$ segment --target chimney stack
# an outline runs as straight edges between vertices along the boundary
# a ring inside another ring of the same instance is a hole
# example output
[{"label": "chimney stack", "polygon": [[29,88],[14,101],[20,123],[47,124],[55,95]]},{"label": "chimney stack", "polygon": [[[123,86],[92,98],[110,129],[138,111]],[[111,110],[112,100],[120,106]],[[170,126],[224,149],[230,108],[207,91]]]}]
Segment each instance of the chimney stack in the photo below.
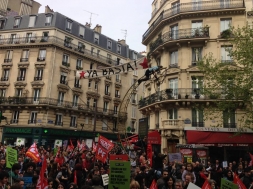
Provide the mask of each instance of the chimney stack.
[{"label": "chimney stack", "polygon": [[123,45],[126,45],[126,40],[124,39],[120,39],[122,40],[118,39],[118,42]]},{"label": "chimney stack", "polygon": [[97,24],[93,30],[101,34],[102,30],[102,26]]},{"label": "chimney stack", "polygon": [[91,25],[87,22],[86,22],[85,26],[86,26],[90,28]]},{"label": "chimney stack", "polygon": [[53,9],[51,9],[48,5],[46,6],[45,7],[45,13],[53,13],[54,12]]}]

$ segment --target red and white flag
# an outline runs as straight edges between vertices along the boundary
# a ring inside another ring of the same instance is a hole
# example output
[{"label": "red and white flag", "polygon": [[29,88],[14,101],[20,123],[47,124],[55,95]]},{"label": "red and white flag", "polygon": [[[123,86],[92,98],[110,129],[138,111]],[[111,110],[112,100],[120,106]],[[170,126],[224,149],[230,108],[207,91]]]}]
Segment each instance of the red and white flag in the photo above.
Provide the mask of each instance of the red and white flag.
[{"label": "red and white flag", "polygon": [[47,177],[46,179],[45,174],[47,166],[47,159],[46,161],[47,157],[45,155],[43,161],[42,166],[39,177],[37,184],[36,189],[44,189],[48,186]]},{"label": "red and white flag", "polygon": [[208,179],[206,179],[201,189],[211,189],[211,185],[209,184]]},{"label": "red and white flag", "polygon": [[157,186],[156,180],[154,179],[151,184],[150,189],[158,189]]},{"label": "red and white flag", "polygon": [[26,153],[26,156],[31,158],[32,159],[36,162],[40,162],[41,161],[40,158],[39,153],[37,147],[37,146],[35,143],[32,145],[31,146]]},{"label": "red and white flag", "polygon": [[98,144],[97,143],[95,158],[104,163],[105,163],[108,156],[108,154],[112,149],[114,146],[114,145],[111,141],[104,137],[100,135],[99,137]]},{"label": "red and white flag", "polygon": [[92,143],[92,151],[95,152],[97,147],[94,141]]},{"label": "red and white flag", "polygon": [[234,177],[233,182],[234,184],[238,185],[239,189],[248,189],[246,187],[240,179],[236,173],[234,173]]}]

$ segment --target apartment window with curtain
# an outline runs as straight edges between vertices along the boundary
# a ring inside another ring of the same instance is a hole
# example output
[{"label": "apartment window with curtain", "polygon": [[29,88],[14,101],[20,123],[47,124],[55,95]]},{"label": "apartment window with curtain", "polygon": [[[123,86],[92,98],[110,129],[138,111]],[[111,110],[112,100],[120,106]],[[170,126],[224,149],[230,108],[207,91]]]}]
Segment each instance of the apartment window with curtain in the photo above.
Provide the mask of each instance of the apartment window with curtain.
[{"label": "apartment window with curtain", "polygon": [[69,65],[69,55],[65,54],[63,54],[63,56],[62,65],[67,66]]},{"label": "apartment window with curtain", "polygon": [[72,21],[68,20],[66,20],[66,29],[67,31],[71,31],[72,29]]},{"label": "apartment window with curtain", "polygon": [[203,48],[201,47],[195,47],[197,48],[192,48],[192,66],[196,66],[198,61],[202,60],[202,52]]},{"label": "apartment window with curtain", "polygon": [[20,62],[27,62],[29,58],[29,50],[25,49],[24,51],[23,49],[21,60],[20,58]]},{"label": "apartment window with curtain", "polygon": [[78,106],[78,100],[79,96],[77,95],[73,95],[73,106],[76,107]]},{"label": "apartment window with curtain", "polygon": [[179,13],[180,7],[180,3],[181,2],[177,1],[171,4],[172,14],[176,14]]},{"label": "apartment window with curtain", "polygon": [[76,129],[77,125],[77,117],[75,116],[71,116],[70,127],[75,127]]},{"label": "apartment window with curtain", "polygon": [[98,90],[98,82],[95,82],[94,89],[97,90]]},{"label": "apartment window with curtain", "polygon": [[160,116],[159,111],[156,111],[155,114],[155,124],[156,128],[159,128],[159,122]]},{"label": "apartment window with curtain", "polygon": [[171,52],[170,55],[170,65],[168,66],[173,67],[178,67],[178,51],[173,51],[175,52]]},{"label": "apartment window with curtain", "polygon": [[1,81],[8,81],[9,80],[9,76],[10,70],[8,69],[4,69],[2,75]]},{"label": "apartment window with curtain", "polygon": [[19,17],[17,18],[15,18],[13,28],[18,28],[20,24],[21,18]]},{"label": "apartment window with curtain", "polygon": [[136,107],[133,106],[132,109],[132,118],[136,118]]},{"label": "apartment window with curtain", "polygon": [[108,108],[108,103],[109,102],[105,101],[104,102],[103,112],[107,112]]},{"label": "apartment window with curtain", "polygon": [[77,71],[78,70],[82,70],[83,69],[82,66],[82,60],[81,59],[77,59],[76,66]]},{"label": "apartment window with curtain", "polygon": [[12,115],[11,125],[12,124],[18,123],[19,117],[19,111],[14,111]]},{"label": "apartment window with curtain", "polygon": [[230,18],[223,18],[225,19],[221,19],[220,22],[220,32],[222,32],[229,29],[231,25],[232,21],[232,19]]},{"label": "apartment window with curtain", "polygon": [[85,34],[85,30],[84,26],[79,26],[79,36],[82,38],[84,38]]},{"label": "apartment window with curtain", "polygon": [[43,32],[42,35],[41,41],[39,42],[47,42],[48,40],[49,32]]},{"label": "apartment window with curtain", "polygon": [[121,54],[121,45],[119,44],[117,44],[117,53],[120,54]]},{"label": "apartment window with curtain", "polygon": [[90,98],[87,98],[87,104],[86,102],[88,108],[89,106],[90,108]]},{"label": "apartment window with curtain", "polygon": [[13,54],[13,50],[7,50],[5,56],[4,63],[7,63],[12,62]]},{"label": "apartment window with curtain", "polygon": [[203,94],[203,83],[204,85],[203,79],[205,79],[201,76],[195,77],[197,76],[193,76],[191,77],[192,83],[192,94],[195,95],[196,100],[197,99],[199,99],[201,94]]},{"label": "apartment window with curtain", "polygon": [[40,89],[34,89],[33,99],[34,103],[38,103],[39,101],[40,93]]},{"label": "apartment window with curtain", "polygon": [[46,15],[45,25],[48,26],[52,25],[51,24],[52,19],[52,15]]},{"label": "apartment window with curtain", "polygon": [[6,91],[6,89],[0,89],[0,97],[5,97]]},{"label": "apartment window with curtain", "polygon": [[98,33],[94,33],[94,42],[95,44],[99,44],[99,34]]},{"label": "apartment window with curtain", "polygon": [[174,99],[178,94],[178,78],[172,78],[174,79],[170,79],[169,82],[169,86],[170,90],[172,90],[170,94],[171,94]]},{"label": "apartment window with curtain", "polygon": [[17,80],[18,81],[25,81],[26,73],[26,69],[24,68],[20,68],[19,70],[19,74]]},{"label": "apartment window with curtain", "polygon": [[65,93],[63,92],[59,92],[58,95],[58,105],[62,105],[64,100],[64,97]]},{"label": "apartment window with curtain", "polygon": [[110,91],[109,93],[110,89],[109,91],[109,85],[105,85],[105,95],[110,95]]},{"label": "apartment window with curtain", "polygon": [[112,41],[111,40],[107,40],[107,49],[112,50]]},{"label": "apartment window with curtain", "polygon": [[232,50],[232,46],[222,46],[221,49],[221,62],[224,63],[233,63],[233,60],[231,56],[230,55],[230,51]]},{"label": "apartment window with curtain", "polygon": [[35,26],[36,16],[30,16],[29,21],[28,27],[34,27]]},{"label": "apartment window with curtain", "polygon": [[120,91],[119,90],[115,90],[115,97],[116,97],[120,98]]},{"label": "apartment window with curtain", "polygon": [[63,72],[61,72],[60,81],[61,84],[65,84],[66,86],[67,82],[67,73]]},{"label": "apartment window with curtain", "polygon": [[116,76],[116,82],[120,82],[120,75],[118,74],[116,74],[115,78]]},{"label": "apartment window with curtain", "polygon": [[168,113],[169,125],[170,125],[174,126],[178,124],[178,110],[175,108],[171,108],[173,109],[168,109],[167,112]]},{"label": "apartment window with curtain", "polygon": [[178,25],[173,25],[175,26],[171,26],[170,29],[171,35],[171,39],[175,40],[178,39]]},{"label": "apartment window with curtain", "polygon": [[74,87],[77,88],[81,88],[80,81],[80,79],[76,78],[75,77]]},{"label": "apartment window with curtain", "polygon": [[91,47],[91,55],[94,55],[95,49],[94,47]]},{"label": "apartment window with curtain", "polygon": [[34,111],[30,113],[30,119],[28,120],[28,124],[35,124],[37,121],[37,112],[34,112]]},{"label": "apartment window with curtain", "polygon": [[63,126],[62,117],[63,119],[62,114],[56,114],[56,116],[55,125],[59,126]]},{"label": "apartment window with curtain", "polygon": [[39,56],[37,60],[38,61],[45,61],[46,55],[46,49],[40,49],[39,52]]},{"label": "apartment window with curtain", "polygon": [[111,54],[107,54],[107,63],[111,64],[112,62],[112,58]]},{"label": "apartment window with curtain", "polygon": [[108,124],[107,126],[108,122],[107,119],[103,119],[102,122],[102,130],[103,130],[107,131],[108,129]]},{"label": "apartment window with curtain", "polygon": [[195,127],[204,127],[204,111],[201,109],[197,109],[193,108],[192,111],[192,126]]},{"label": "apartment window with curtain", "polygon": [[97,99],[93,99],[93,108],[96,108],[97,104]]},{"label": "apartment window with curtain", "polygon": [[114,114],[117,114],[118,112],[118,105],[114,105]]},{"label": "apartment window with curtain", "polygon": [[15,44],[16,43],[18,38],[19,38],[17,34],[11,34],[8,41],[9,44]]},{"label": "apartment window with curtain", "polygon": [[199,21],[192,21],[192,35],[196,37],[202,36],[203,34],[202,30],[203,22],[202,20],[197,20]]},{"label": "apartment window with curtain", "polygon": [[226,128],[236,128],[236,121],[235,110],[233,110],[225,109],[227,110],[223,111],[223,127]]}]

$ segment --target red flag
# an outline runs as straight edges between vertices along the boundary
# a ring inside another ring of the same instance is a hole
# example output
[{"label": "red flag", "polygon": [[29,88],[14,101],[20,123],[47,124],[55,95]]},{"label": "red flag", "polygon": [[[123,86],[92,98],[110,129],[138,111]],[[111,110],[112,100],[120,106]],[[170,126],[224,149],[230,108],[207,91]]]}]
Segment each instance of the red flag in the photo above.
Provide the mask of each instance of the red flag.
[{"label": "red flag", "polygon": [[38,150],[36,144],[35,143],[32,145],[31,146],[26,153],[26,156],[31,158],[32,159],[36,162],[40,162],[41,161],[40,158]]},{"label": "red flag", "polygon": [[238,185],[239,187],[239,189],[248,189],[246,187],[240,179],[236,173],[234,173],[233,183]]},{"label": "red flag", "polygon": [[80,149],[81,145],[78,139],[77,144],[78,150],[82,150]]},{"label": "red flag", "polygon": [[146,58],[144,58],[144,61],[138,65],[141,65],[143,68],[144,69],[148,68],[148,62]]},{"label": "red flag", "polygon": [[249,154],[251,159],[249,166],[253,166],[253,156],[250,152]]},{"label": "red flag", "polygon": [[209,184],[208,179],[206,179],[201,189],[211,189],[211,185]]},{"label": "red flag", "polygon": [[150,189],[158,189],[157,186],[156,180],[154,179],[151,184]]},{"label": "red flag", "polygon": [[151,144],[148,144],[147,149],[147,156],[150,162],[150,167],[152,167],[152,148]]},{"label": "red flag", "polygon": [[95,157],[97,159],[100,161],[103,161],[101,162],[105,163],[108,156],[108,153],[105,148],[103,148],[99,143],[97,146]]},{"label": "red flag", "polygon": [[92,143],[92,151],[95,152],[97,147],[94,141]]},{"label": "red flag", "polygon": [[99,137],[98,144],[102,146],[107,152],[111,151],[114,146],[114,145],[111,141],[104,137],[100,135]]},{"label": "red flag", "polygon": [[47,157],[45,156],[43,160],[42,166],[39,177],[37,184],[36,189],[44,189],[48,186],[47,179],[46,177],[45,179],[45,173],[47,166]]},{"label": "red flag", "polygon": [[76,169],[74,172],[74,183],[77,184],[77,180]]}]

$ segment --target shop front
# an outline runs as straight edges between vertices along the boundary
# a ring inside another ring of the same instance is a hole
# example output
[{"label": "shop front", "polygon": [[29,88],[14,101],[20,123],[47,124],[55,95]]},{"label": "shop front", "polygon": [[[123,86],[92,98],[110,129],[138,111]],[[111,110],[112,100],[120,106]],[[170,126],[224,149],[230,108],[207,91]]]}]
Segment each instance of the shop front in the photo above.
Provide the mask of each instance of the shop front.
[{"label": "shop front", "polygon": [[[71,140],[74,146],[75,145],[77,144],[77,140],[87,140],[87,139],[91,141],[95,139],[96,138],[98,134],[98,132],[81,131],[69,130],[59,129],[45,128],[41,128],[19,127],[4,127],[3,131],[2,142],[8,145],[15,145],[19,144],[20,141],[24,140],[24,145],[28,147],[34,142],[38,143],[40,145],[45,146],[49,146],[54,147],[55,143],[56,140],[61,142],[63,145],[67,145],[70,141]],[[99,133],[100,134],[109,139],[109,140],[118,141],[118,135],[113,133]]]},{"label": "shop front", "polygon": [[187,140],[187,144],[194,144],[200,146],[208,147],[209,155],[212,160],[218,159],[221,161],[225,160],[230,161],[236,161],[240,158],[248,159],[248,152],[253,152],[253,131],[249,129],[224,128],[204,127],[187,127],[185,128]]}]

